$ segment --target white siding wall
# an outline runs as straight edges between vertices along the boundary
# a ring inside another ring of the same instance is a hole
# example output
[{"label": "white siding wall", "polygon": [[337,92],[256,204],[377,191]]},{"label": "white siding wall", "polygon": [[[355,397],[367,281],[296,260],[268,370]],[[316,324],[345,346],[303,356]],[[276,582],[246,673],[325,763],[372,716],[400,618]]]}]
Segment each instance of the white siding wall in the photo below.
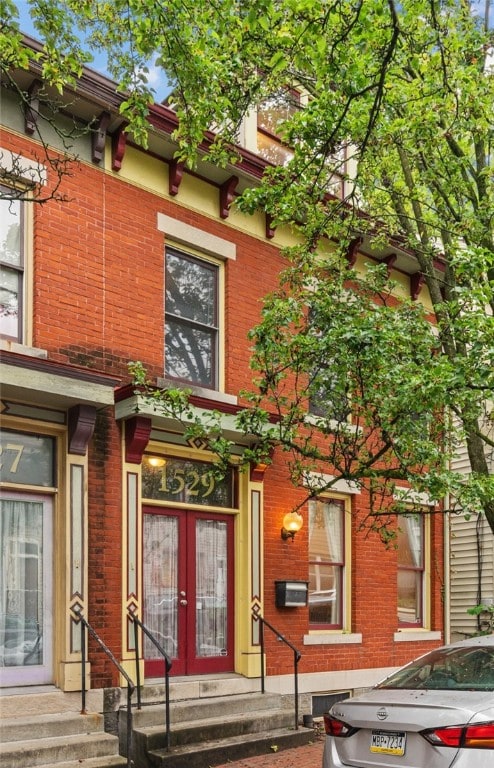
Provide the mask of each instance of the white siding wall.
[{"label": "white siding wall", "polygon": [[[451,639],[455,640],[477,631],[477,621],[475,616],[471,616],[465,611],[478,604],[479,570],[481,571],[481,603],[494,603],[494,536],[484,517],[473,517],[468,521],[461,515],[452,515],[450,520],[451,542],[451,556],[450,560],[451,572]],[[454,469],[468,473],[470,469],[466,448],[459,452],[453,464]],[[494,460],[491,466],[494,472]]]}]

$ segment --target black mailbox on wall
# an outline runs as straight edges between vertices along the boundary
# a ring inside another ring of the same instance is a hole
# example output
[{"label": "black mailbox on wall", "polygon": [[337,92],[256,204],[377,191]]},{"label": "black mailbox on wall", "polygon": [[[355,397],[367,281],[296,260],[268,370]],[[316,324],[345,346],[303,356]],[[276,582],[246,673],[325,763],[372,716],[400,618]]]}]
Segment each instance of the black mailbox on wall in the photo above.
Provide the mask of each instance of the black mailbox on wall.
[{"label": "black mailbox on wall", "polygon": [[275,587],[276,607],[295,607],[306,606],[308,601],[308,581],[275,581]]}]

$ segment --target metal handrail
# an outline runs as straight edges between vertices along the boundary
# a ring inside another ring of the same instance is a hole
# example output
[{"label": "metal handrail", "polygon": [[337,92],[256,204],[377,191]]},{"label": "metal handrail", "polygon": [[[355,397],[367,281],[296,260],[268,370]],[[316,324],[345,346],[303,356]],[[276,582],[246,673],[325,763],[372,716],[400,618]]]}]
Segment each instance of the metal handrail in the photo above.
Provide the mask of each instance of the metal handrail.
[{"label": "metal handrail", "polygon": [[127,756],[127,767],[129,768],[133,765],[132,756],[132,695],[135,689],[135,685],[128,674],[117,660],[111,651],[105,644],[93,628],[80,612],[75,611],[77,618],[71,616],[75,624],[81,624],[81,662],[82,672],[81,693],[82,697],[81,714],[86,714],[86,688],[85,675],[87,659],[86,648],[86,630],[91,634],[127,682],[127,732],[126,736]]},{"label": "metal handrail", "polygon": [[165,650],[151,632],[140,620],[134,613],[128,610],[128,619],[133,623],[134,627],[136,670],[137,696],[137,703],[138,709],[141,709],[141,693],[140,676],[139,653],[139,638],[138,627],[153,644],[164,659],[165,665],[165,703],[166,749],[169,750],[171,739],[170,712],[170,690],[169,675],[172,665],[172,661]]},{"label": "metal handrail", "polygon": [[265,694],[265,681],[264,658],[264,624],[276,635],[277,639],[283,642],[293,651],[294,657],[294,698],[295,720],[295,730],[299,729],[298,718],[298,663],[301,657],[301,654],[296,647],[279,632],[262,616],[253,612],[252,615],[254,620],[260,622],[260,632],[261,676],[261,691]]}]

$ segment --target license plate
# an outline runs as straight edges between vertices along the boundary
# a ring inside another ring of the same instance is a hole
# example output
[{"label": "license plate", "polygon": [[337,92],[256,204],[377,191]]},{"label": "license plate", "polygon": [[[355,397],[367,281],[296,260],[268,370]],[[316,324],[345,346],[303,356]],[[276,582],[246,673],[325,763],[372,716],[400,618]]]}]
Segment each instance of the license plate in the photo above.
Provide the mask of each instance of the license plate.
[{"label": "license plate", "polygon": [[406,742],[406,732],[393,732],[377,730],[372,730],[371,737],[370,751],[374,753],[381,753],[399,756],[404,755]]}]

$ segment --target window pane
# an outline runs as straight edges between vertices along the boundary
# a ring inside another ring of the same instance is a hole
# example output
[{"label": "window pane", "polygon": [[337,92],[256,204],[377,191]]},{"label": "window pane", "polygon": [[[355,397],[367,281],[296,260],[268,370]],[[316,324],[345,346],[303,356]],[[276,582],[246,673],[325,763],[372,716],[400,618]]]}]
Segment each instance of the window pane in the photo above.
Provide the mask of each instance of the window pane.
[{"label": "window pane", "polygon": [[2,500],[0,523],[0,569],[2,588],[0,595],[0,667],[38,665],[43,663],[43,503],[37,502]]},{"label": "window pane", "polygon": [[19,201],[0,200],[0,260],[1,262],[21,267],[21,257],[22,259],[20,234],[21,230],[21,205]]},{"label": "window pane", "polygon": [[165,325],[166,374],[171,377],[184,380],[210,388],[214,386],[213,375],[214,341],[211,333],[187,325],[169,321]]},{"label": "window pane", "polygon": [[166,313],[189,319],[202,324],[211,326],[216,324],[216,268],[178,255],[172,252],[166,252]]},{"label": "window pane", "polygon": [[20,317],[20,279],[21,273],[5,267],[0,267],[0,333],[14,339],[19,339]]},{"label": "window pane", "polygon": [[408,624],[422,624],[422,613],[421,609],[422,599],[422,592],[421,588],[422,578],[422,571],[400,569],[398,572],[398,622]]},{"label": "window pane", "polygon": [[[145,596],[143,621],[163,647],[170,657],[176,658],[178,654],[178,626],[177,617],[178,599],[177,568],[178,538],[179,534],[177,518],[160,515],[145,514],[143,524],[144,561],[143,566],[143,583]],[[144,655],[146,659],[162,659],[160,653],[147,637],[144,637]]]},{"label": "window pane", "polygon": [[337,503],[314,500],[309,503],[309,560],[333,563],[343,563],[343,506]]},{"label": "window pane", "polygon": [[398,550],[398,566],[421,568],[423,563],[423,520],[417,516],[406,516],[402,515],[398,517],[399,526],[397,542]]},{"label": "window pane", "polygon": [[227,528],[226,523],[214,520],[201,519],[196,521],[196,653],[197,657],[223,656],[227,654]]},{"label": "window pane", "polygon": [[311,563],[309,567],[309,623],[341,625],[342,568],[323,564]]}]

